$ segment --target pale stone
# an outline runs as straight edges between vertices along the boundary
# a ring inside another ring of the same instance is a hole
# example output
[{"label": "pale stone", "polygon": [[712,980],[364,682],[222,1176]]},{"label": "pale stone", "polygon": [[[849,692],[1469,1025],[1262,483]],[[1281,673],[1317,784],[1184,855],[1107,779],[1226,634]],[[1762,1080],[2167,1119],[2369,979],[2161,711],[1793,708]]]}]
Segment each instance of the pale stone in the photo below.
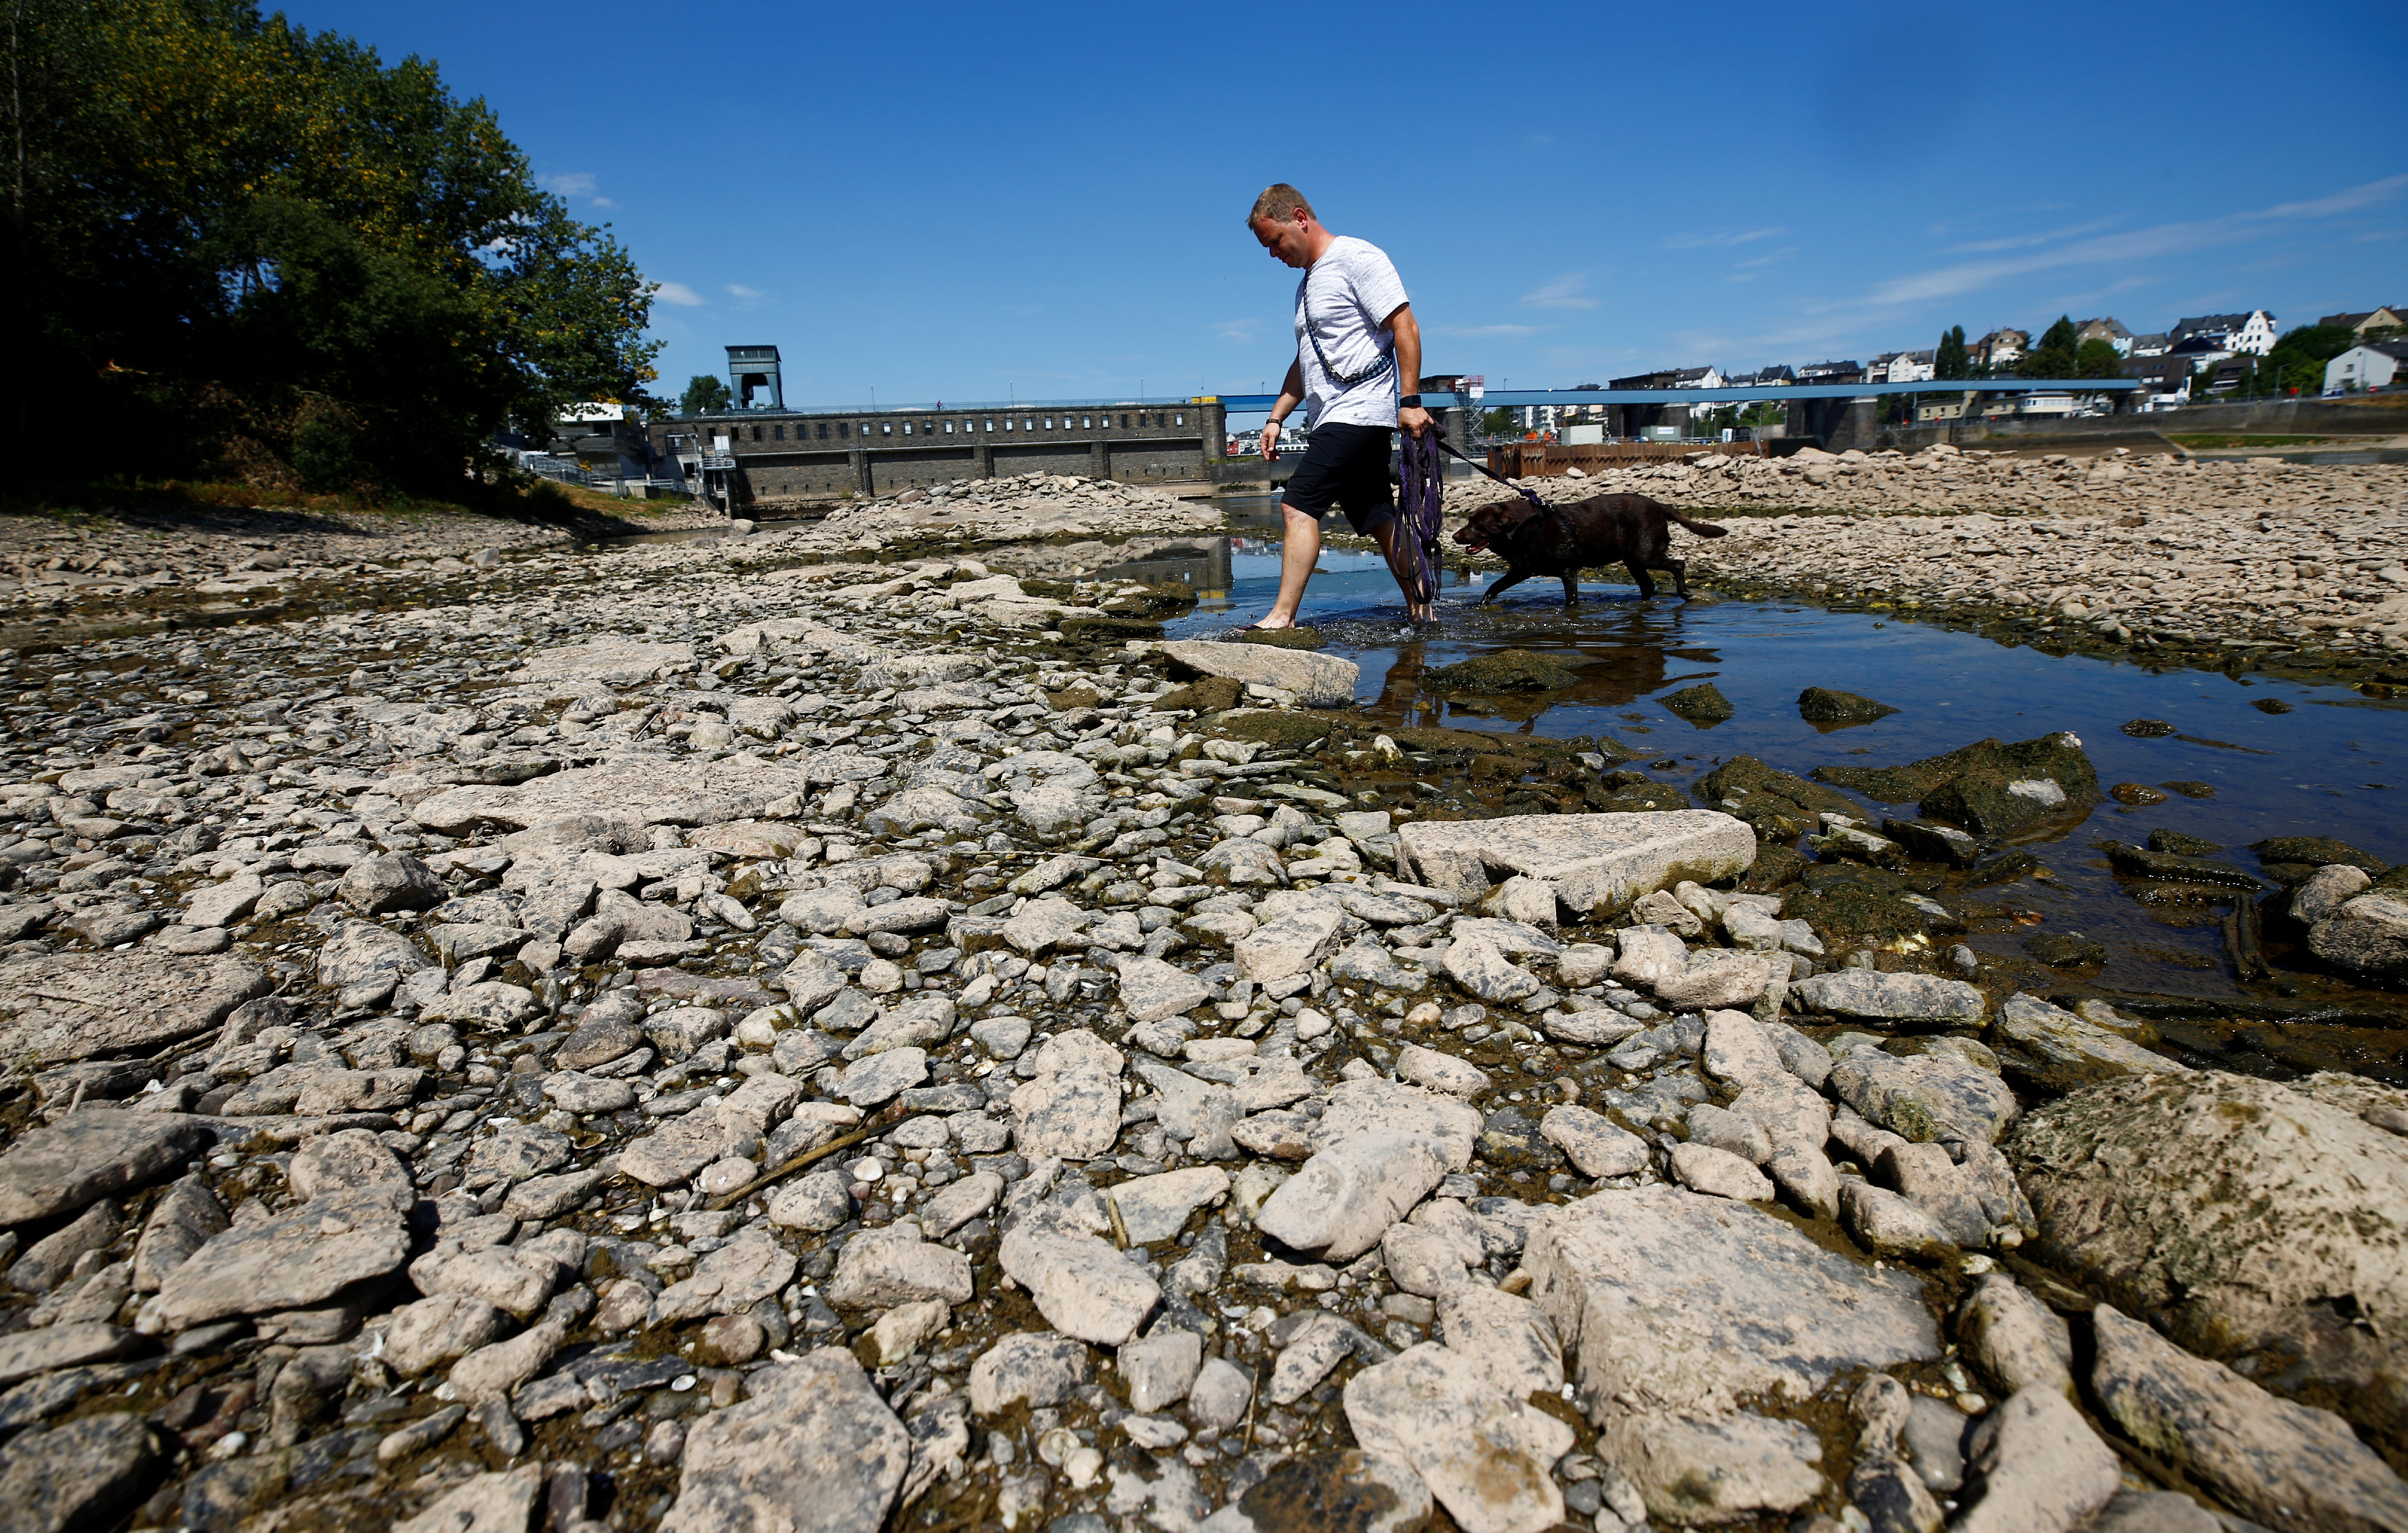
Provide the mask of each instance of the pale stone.
[{"label": "pale stone", "polygon": [[1400,867],[1414,882],[1473,898],[1492,885],[1517,874],[1555,883],[1561,905],[1577,913],[1599,916],[1616,913],[1645,894],[1689,879],[1707,884],[1745,871],[1754,862],[1757,842],[1746,824],[1713,810],[1678,810],[1670,812],[1513,816],[1477,821],[1408,823],[1397,834]]}]

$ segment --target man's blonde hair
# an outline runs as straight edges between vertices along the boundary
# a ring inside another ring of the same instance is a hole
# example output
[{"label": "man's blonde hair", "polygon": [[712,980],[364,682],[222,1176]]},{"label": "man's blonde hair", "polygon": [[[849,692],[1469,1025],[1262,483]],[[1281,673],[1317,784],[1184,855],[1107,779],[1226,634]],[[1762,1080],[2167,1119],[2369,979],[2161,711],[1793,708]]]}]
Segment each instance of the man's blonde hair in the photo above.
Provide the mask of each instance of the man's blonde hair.
[{"label": "man's blonde hair", "polygon": [[1256,199],[1248,219],[1249,227],[1260,220],[1282,223],[1292,222],[1298,212],[1317,217],[1304,195],[1295,187],[1286,183],[1275,183],[1263,191]]}]

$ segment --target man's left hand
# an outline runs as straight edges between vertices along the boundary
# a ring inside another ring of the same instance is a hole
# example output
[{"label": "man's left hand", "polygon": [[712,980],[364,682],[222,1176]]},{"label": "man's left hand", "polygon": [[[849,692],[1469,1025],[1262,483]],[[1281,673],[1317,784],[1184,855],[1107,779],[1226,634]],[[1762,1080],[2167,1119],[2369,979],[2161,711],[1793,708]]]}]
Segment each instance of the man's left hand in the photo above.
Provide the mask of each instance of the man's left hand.
[{"label": "man's left hand", "polygon": [[1407,407],[1400,408],[1398,418],[1398,426],[1418,438],[1432,426],[1433,417],[1429,411],[1420,407]]}]

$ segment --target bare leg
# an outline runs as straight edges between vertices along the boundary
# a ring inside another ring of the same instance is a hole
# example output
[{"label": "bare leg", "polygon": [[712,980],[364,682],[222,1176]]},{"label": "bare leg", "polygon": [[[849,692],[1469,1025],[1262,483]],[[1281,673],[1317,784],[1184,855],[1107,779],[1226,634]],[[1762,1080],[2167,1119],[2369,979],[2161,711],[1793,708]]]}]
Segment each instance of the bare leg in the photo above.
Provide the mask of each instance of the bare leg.
[{"label": "bare leg", "polygon": [[1280,592],[1270,610],[1254,626],[1264,629],[1282,629],[1296,626],[1297,614],[1322,547],[1319,519],[1291,505],[1283,504],[1283,541]]},{"label": "bare leg", "polygon": [[1393,517],[1372,528],[1372,535],[1382,551],[1405,599],[1409,620],[1415,622],[1431,621],[1434,615],[1431,604],[1416,600],[1415,590],[1418,580],[1415,548],[1409,537],[1402,535],[1402,519]]}]

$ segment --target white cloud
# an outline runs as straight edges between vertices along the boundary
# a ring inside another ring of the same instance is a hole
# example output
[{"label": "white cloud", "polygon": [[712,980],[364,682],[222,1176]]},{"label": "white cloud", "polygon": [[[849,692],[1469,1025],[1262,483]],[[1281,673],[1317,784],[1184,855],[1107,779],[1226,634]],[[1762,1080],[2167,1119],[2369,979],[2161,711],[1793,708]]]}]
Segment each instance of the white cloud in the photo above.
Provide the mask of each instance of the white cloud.
[{"label": "white cloud", "polygon": [[1509,323],[1501,323],[1480,326],[1432,326],[1434,333],[1457,338],[1522,338],[1540,333],[1540,327]]},{"label": "white cloud", "polygon": [[1705,247],[1729,247],[1781,236],[1788,231],[1783,226],[1770,226],[1743,232],[1727,232],[1711,235],[1679,235],[1667,237],[1663,243],[1670,249],[1690,249]]},{"label": "white cloud", "polygon": [[1521,303],[1534,307],[1567,308],[1595,308],[1599,301],[1582,293],[1588,276],[1584,271],[1566,275],[1545,284],[1522,297]]},{"label": "white cloud", "polygon": [[619,205],[614,199],[597,196],[592,199],[592,205],[598,208],[616,208]]},{"label": "white cloud", "polygon": [[559,174],[539,179],[539,184],[563,196],[592,196],[597,183],[596,177],[591,173],[579,172]]},{"label": "white cloud", "polygon": [[766,295],[761,292],[745,285],[730,283],[725,285],[724,291],[733,296],[741,299],[757,299]]},{"label": "white cloud", "polygon": [[1219,322],[1212,326],[1214,333],[1224,340],[1240,343],[1250,343],[1257,339],[1263,322],[1256,319],[1240,319],[1236,321]]},{"label": "white cloud", "polygon": [[2401,229],[2375,230],[2364,232],[2355,236],[2353,242],[2361,243],[2398,240],[2408,237],[2408,228]]},{"label": "white cloud", "polygon": [[2212,219],[2168,223],[2128,232],[2079,239],[2057,249],[2008,259],[1964,263],[1892,279],[1874,287],[1860,303],[1872,307],[1898,307],[1962,296],[2032,273],[2071,266],[2147,260],[2255,237],[2276,224],[2325,218],[2371,207],[2408,193],[2408,175],[2399,175],[2323,196]]},{"label": "white cloud", "polygon": [[1742,271],[1764,266],[1784,259],[1796,252],[1797,247],[1786,247],[1739,264],[1733,269]]},{"label": "white cloud", "polygon": [[706,300],[687,285],[678,282],[667,281],[655,283],[652,294],[662,302],[681,307],[703,307]]},{"label": "white cloud", "polygon": [[1947,253],[1977,253],[2026,248],[2098,232],[2112,227],[2117,220],[2107,219],[2055,230],[2020,234],[1985,240],[1962,243],[1947,247]]}]

